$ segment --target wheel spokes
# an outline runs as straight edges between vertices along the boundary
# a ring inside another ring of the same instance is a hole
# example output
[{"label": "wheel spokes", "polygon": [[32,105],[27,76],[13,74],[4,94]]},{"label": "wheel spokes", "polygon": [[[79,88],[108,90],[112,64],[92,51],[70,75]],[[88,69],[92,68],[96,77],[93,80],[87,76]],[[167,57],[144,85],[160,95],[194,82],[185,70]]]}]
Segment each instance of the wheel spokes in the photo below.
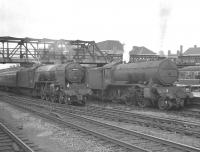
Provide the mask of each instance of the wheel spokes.
[{"label": "wheel spokes", "polygon": [[169,106],[168,102],[170,102],[168,100],[164,98],[160,98],[158,102],[158,106],[160,110],[168,110]]}]

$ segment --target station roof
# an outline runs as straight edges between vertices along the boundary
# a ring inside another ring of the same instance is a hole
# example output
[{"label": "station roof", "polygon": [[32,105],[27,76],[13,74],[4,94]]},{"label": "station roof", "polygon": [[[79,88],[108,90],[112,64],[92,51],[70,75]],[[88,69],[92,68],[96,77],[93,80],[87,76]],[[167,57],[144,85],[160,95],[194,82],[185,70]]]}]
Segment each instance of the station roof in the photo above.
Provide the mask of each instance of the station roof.
[{"label": "station roof", "polygon": [[185,55],[200,55],[200,47],[193,47],[188,49],[182,54]]},{"label": "station roof", "polygon": [[200,66],[189,66],[187,67],[181,68],[180,71],[200,71]]},{"label": "station roof", "polygon": [[103,51],[108,50],[119,51],[123,52],[124,50],[123,45],[120,41],[116,40],[105,40],[107,41],[98,42],[97,45],[98,46],[100,50],[105,50]]},{"label": "station roof", "polygon": [[132,50],[128,53],[131,55],[156,55],[156,53],[147,48],[143,46],[142,47],[134,46],[133,46]]}]

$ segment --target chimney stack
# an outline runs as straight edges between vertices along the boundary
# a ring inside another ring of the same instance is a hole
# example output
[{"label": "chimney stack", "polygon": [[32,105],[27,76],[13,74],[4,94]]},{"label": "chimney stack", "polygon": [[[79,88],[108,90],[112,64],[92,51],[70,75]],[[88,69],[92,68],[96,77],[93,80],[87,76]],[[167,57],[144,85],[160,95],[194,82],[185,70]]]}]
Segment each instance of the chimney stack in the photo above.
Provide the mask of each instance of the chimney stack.
[{"label": "chimney stack", "polygon": [[168,56],[172,55],[171,54],[171,50],[168,50]]},{"label": "chimney stack", "polygon": [[179,56],[181,52],[178,50],[177,51],[177,56]]},{"label": "chimney stack", "polygon": [[[181,53],[179,55],[182,55],[183,54],[183,45],[180,45],[180,52],[179,53]],[[177,54],[178,55],[178,54]]]}]

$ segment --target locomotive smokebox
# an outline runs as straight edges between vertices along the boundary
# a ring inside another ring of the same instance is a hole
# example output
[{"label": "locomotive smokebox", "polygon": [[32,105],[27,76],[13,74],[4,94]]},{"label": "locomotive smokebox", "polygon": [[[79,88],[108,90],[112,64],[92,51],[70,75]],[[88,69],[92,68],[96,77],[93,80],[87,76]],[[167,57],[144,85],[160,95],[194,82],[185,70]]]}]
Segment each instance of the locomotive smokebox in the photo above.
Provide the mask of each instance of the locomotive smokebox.
[{"label": "locomotive smokebox", "polygon": [[166,59],[164,60],[157,61],[141,62],[137,63],[121,64],[115,66],[112,70],[112,77],[114,81],[121,81],[131,83],[147,83],[151,81],[154,83],[164,85],[172,85],[178,78],[178,70],[176,64],[171,61],[171,60]]},{"label": "locomotive smokebox", "polygon": [[74,63],[68,63],[65,68],[65,78],[68,82],[75,83],[80,83],[83,79],[85,75],[84,70],[80,64]]}]

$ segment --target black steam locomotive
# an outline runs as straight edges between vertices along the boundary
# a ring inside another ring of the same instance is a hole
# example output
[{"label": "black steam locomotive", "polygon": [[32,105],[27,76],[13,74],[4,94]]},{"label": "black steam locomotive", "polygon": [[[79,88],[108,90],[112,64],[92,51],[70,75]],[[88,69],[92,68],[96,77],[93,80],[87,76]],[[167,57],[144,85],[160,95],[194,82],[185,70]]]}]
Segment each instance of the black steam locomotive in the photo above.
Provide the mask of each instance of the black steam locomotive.
[{"label": "black steam locomotive", "polygon": [[1,70],[0,73],[0,86],[4,88],[22,92],[27,94],[31,94],[33,96],[38,96],[45,100],[49,100],[53,102],[56,102],[72,104],[74,103],[83,104],[85,103],[86,97],[90,91],[86,86],[84,82],[85,78],[85,70],[81,65],[77,63],[70,62],[65,64],[46,65],[42,65],[36,66],[29,68],[20,68]]},{"label": "black steam locomotive", "polygon": [[96,97],[113,101],[114,102],[123,102],[129,105],[136,104],[140,106],[140,107],[155,106],[162,110],[165,110],[173,108],[180,108],[184,106],[184,102],[187,96],[183,89],[175,86],[173,84],[178,78],[178,70],[175,64],[169,60],[165,59],[167,60],[144,62],[124,64],[115,63],[111,63],[99,68],[92,68],[88,69],[87,74],[87,82],[93,93]]}]

